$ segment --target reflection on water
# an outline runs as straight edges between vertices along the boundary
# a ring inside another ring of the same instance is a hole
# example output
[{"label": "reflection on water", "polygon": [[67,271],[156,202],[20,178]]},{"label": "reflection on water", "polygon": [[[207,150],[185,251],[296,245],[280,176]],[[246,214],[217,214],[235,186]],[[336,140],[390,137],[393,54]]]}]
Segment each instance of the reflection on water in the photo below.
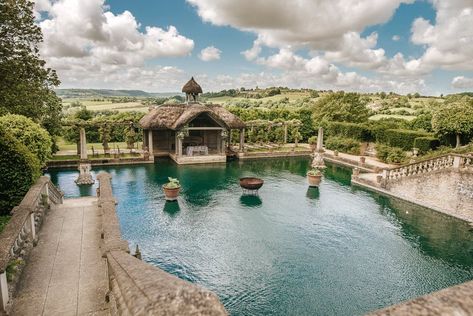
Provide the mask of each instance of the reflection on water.
[{"label": "reflection on water", "polygon": [[307,192],[306,194],[307,198],[316,200],[319,199],[320,195],[320,192],[318,187],[308,187]]},{"label": "reflection on water", "polygon": [[164,212],[168,214],[172,217],[176,215],[180,210],[180,208],[178,200],[174,201],[166,201],[164,205],[163,212]]},{"label": "reflection on water", "polygon": [[242,205],[248,207],[252,208],[253,207],[257,207],[261,206],[262,202],[262,200],[258,195],[244,194],[240,197],[240,201]]},{"label": "reflection on water", "polygon": [[[473,235],[465,224],[455,219],[350,186],[351,171],[330,164],[324,171],[324,178],[319,188],[308,188],[306,173],[311,163],[307,158],[235,161],[225,164],[193,166],[178,166],[167,160],[158,160],[155,164],[124,167],[94,168],[94,172],[105,170],[111,173],[113,190],[119,203],[117,207],[123,237],[132,244],[139,244],[145,260],[181,278],[214,290],[232,315],[357,315],[462,282],[473,279]],[[52,172],[51,179],[69,196],[94,195],[96,184],[88,190],[79,189],[74,182],[78,171],[67,171]],[[266,180],[258,196],[242,196],[239,177],[254,176]],[[166,203],[161,186],[166,183],[169,176],[180,179],[182,190],[178,202]]]}]

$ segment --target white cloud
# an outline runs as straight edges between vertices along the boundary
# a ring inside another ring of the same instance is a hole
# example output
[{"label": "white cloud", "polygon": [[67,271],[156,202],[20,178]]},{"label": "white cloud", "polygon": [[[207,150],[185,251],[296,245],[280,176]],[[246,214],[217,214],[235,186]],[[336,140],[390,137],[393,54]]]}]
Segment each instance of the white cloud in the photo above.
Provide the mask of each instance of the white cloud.
[{"label": "white cloud", "polygon": [[210,61],[219,60],[221,56],[221,50],[213,46],[209,46],[201,50],[199,57],[202,61],[206,61],[206,62]]},{"label": "white cloud", "polygon": [[392,38],[393,41],[398,41],[402,38],[398,35],[393,35]]},{"label": "white cloud", "polygon": [[453,77],[452,84],[451,82],[453,88],[460,89],[473,89],[473,78],[463,77],[465,76],[458,76],[454,78]]},{"label": "white cloud", "polygon": [[[194,48],[194,41],[180,34],[174,26],[170,26],[166,29],[153,26],[146,26],[142,32],[141,27],[131,12],[125,11],[120,14],[115,14],[109,11],[103,0],[59,0],[55,1],[37,0],[35,4],[35,10],[43,17],[37,22],[43,31],[44,41],[40,48],[42,55],[50,66],[57,69],[61,80],[65,83],[72,82],[78,78],[90,83],[88,87],[93,86],[93,79],[97,78],[98,84],[114,80],[116,74],[127,76],[138,70],[145,71],[145,65],[148,60],[165,57],[188,56]],[[160,73],[165,67],[158,70],[150,70]]]},{"label": "white cloud", "polygon": [[450,70],[473,70],[473,26],[473,2],[470,0],[451,0],[447,1],[435,0],[431,0],[436,10],[436,18],[434,24],[423,18],[417,18],[412,25],[412,32],[411,41],[415,44],[425,46],[427,49],[419,61],[424,67],[431,69],[438,68],[442,68]]}]

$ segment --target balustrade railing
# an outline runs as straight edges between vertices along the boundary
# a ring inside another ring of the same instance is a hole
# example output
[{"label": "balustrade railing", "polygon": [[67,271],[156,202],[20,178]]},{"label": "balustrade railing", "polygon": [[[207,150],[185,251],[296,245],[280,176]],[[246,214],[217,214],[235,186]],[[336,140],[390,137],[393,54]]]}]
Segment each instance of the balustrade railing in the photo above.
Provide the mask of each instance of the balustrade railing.
[{"label": "balustrade railing", "polygon": [[36,242],[37,238],[36,234],[40,227],[45,214],[52,204],[56,205],[62,203],[63,194],[53,185],[48,177],[43,176],[31,187],[19,205],[13,208],[11,218],[0,235],[0,313],[6,310],[11,297],[12,285],[8,285],[7,271],[10,264],[18,259],[26,256]]},{"label": "balustrade railing", "polygon": [[412,163],[398,167],[383,170],[383,177],[386,181],[397,180],[403,178],[445,169],[452,168],[460,169],[464,168],[473,169],[473,156],[452,154],[449,154],[433,158]]}]

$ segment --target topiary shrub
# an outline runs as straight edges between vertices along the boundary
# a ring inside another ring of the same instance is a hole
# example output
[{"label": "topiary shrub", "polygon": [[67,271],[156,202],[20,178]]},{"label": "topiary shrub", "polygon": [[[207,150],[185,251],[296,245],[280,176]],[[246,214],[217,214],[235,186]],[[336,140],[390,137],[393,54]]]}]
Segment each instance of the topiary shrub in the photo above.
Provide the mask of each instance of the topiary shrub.
[{"label": "topiary shrub", "polygon": [[401,163],[405,161],[407,157],[406,154],[402,148],[396,147],[392,147],[382,144],[377,144],[376,147],[377,158],[384,162],[389,163]]},{"label": "topiary shrub", "polygon": [[440,141],[438,138],[432,137],[419,137],[414,139],[414,147],[419,149],[420,154],[421,153],[425,153],[429,151],[429,150],[433,150],[437,149],[440,145]]},{"label": "topiary shrub", "polygon": [[9,114],[0,117],[0,126],[4,126],[12,136],[28,148],[30,152],[34,154],[38,159],[41,166],[44,166],[46,162],[51,156],[52,141],[48,132],[39,125],[27,117],[20,115]]},{"label": "topiary shrub", "polygon": [[351,154],[358,155],[360,154],[360,151],[361,143],[355,139],[334,136],[328,138],[325,143],[325,147],[328,149]]},{"label": "topiary shrub", "polygon": [[0,125],[0,211],[0,215],[5,215],[9,214],[12,208],[19,204],[30,187],[40,175],[40,164],[38,158],[28,150],[28,148],[15,138],[4,126]]}]

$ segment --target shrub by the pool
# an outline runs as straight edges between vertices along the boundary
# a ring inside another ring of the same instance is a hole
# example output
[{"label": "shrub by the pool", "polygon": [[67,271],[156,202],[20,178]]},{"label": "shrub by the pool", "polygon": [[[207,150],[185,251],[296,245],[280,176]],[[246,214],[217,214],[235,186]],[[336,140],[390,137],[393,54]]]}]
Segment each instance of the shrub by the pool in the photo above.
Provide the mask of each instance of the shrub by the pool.
[{"label": "shrub by the pool", "polygon": [[19,204],[30,187],[40,175],[40,163],[36,156],[30,152],[26,146],[16,139],[5,127],[0,125],[0,211],[0,215],[5,215],[9,214],[12,208]]},{"label": "shrub by the pool", "polygon": [[377,144],[376,146],[376,150],[377,158],[384,162],[391,163],[401,163],[405,161],[406,159],[406,155],[405,151],[401,148],[397,147],[392,147],[382,144]]},{"label": "shrub by the pool", "polygon": [[440,141],[438,138],[432,137],[419,137],[414,140],[414,147],[419,149],[420,153],[425,153],[429,151],[429,150],[433,150],[437,149],[440,145]]},{"label": "shrub by the pool", "polygon": [[47,131],[41,127],[41,126],[25,116],[12,114],[8,114],[0,117],[0,126],[2,126],[20,142],[28,148],[30,152],[34,154],[38,159],[41,166],[45,165],[46,161],[50,158],[51,154],[52,142],[51,138]]},{"label": "shrub by the pool", "polygon": [[360,154],[360,150],[361,144],[357,139],[333,136],[327,139],[325,143],[325,147],[328,149],[346,153],[358,155]]}]

